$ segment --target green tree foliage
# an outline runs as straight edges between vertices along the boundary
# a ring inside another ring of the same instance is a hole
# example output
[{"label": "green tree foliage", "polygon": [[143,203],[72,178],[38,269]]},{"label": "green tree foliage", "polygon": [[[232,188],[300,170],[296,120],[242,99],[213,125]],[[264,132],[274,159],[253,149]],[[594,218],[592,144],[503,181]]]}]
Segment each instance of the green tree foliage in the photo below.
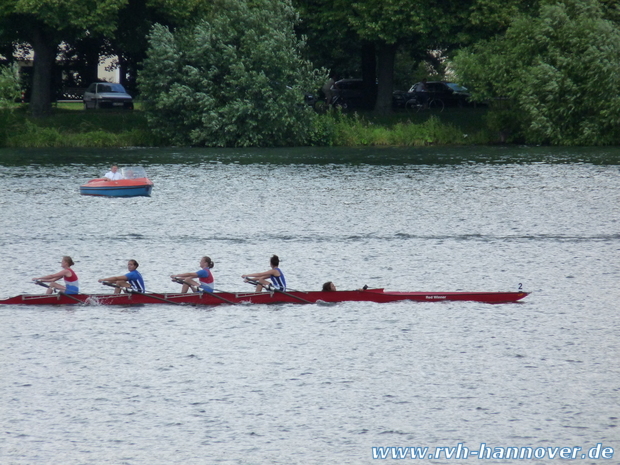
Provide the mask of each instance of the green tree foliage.
[{"label": "green tree foliage", "polygon": [[146,51],[148,47],[148,35],[153,25],[157,23],[168,26],[173,30],[179,27],[188,27],[206,16],[212,7],[212,0],[126,0],[126,5],[118,11],[117,28],[113,35],[108,35],[101,38],[108,55],[115,55],[118,59],[121,82],[130,92],[136,91],[137,84],[136,80],[138,72],[141,68],[141,63],[146,57]]},{"label": "green tree foliage", "polygon": [[1,109],[13,106],[14,102],[20,95],[20,86],[18,68],[16,64],[5,66],[0,66],[0,109]]},{"label": "green tree foliage", "polygon": [[[398,51],[402,49],[417,61],[426,57],[429,50],[447,50],[474,36],[473,32],[463,33],[470,14],[486,18],[492,13],[493,17],[473,29],[479,34],[490,27],[497,28],[497,24],[505,16],[506,4],[523,3],[523,0],[419,0],[415,2],[408,0],[358,0],[354,2],[347,0],[294,0],[302,12],[303,31],[307,33],[313,47],[318,44],[321,55],[326,59],[322,62],[331,67],[330,52],[334,51],[342,55],[342,44],[348,45],[351,55],[359,53],[353,44],[371,44],[376,54],[376,62],[371,62],[372,72],[362,68],[363,80],[370,83],[371,89],[378,80],[378,89],[374,107],[376,113],[387,113],[391,111],[395,63]],[[340,43],[330,44],[331,38],[339,38]]]},{"label": "green tree foliage", "polygon": [[329,69],[332,75],[339,79],[346,78],[359,78],[362,72],[360,60],[362,43],[348,24],[345,11],[334,8],[333,1],[329,0],[293,0],[293,5],[301,15],[301,21],[296,27],[298,34],[306,38],[308,46],[304,51],[307,57],[315,64],[319,64]]},{"label": "green tree foliage", "polygon": [[293,27],[298,15],[287,0],[220,0],[210,18],[191,28],[172,32],[167,27],[155,26],[150,35],[150,49],[138,82],[150,126],[155,134],[174,144],[217,146],[279,146],[308,143],[316,115],[311,107],[304,104],[304,93],[318,88],[326,78],[325,74],[313,69],[310,63],[302,59],[300,53],[303,43],[296,38]]},{"label": "green tree foliage", "polygon": [[505,98],[508,104],[503,111],[495,110],[495,121],[517,138],[533,143],[588,145],[614,144],[620,141],[620,32],[611,21],[605,20],[596,0],[563,0],[562,2],[542,4],[537,16],[518,15],[505,33],[492,40],[481,42],[458,55],[454,65],[477,101]]},{"label": "green tree foliage", "polygon": [[35,55],[31,102],[31,111],[34,116],[42,116],[51,112],[51,93],[52,71],[58,46],[61,42],[81,34],[92,33],[111,33],[115,28],[114,15],[126,0],[0,0],[0,38],[3,42],[18,41],[28,42],[33,48]]},{"label": "green tree foliage", "polygon": [[99,56],[104,49],[103,44],[107,44],[110,53],[119,55],[123,70],[134,71],[146,48],[145,36],[153,23],[157,21],[174,26],[190,23],[211,6],[210,0],[0,0],[0,45],[6,45],[16,41],[29,43],[34,49],[34,70],[30,108],[33,116],[43,116],[51,112],[53,69],[59,45],[63,42],[77,48],[88,68],[86,85],[96,77]]}]

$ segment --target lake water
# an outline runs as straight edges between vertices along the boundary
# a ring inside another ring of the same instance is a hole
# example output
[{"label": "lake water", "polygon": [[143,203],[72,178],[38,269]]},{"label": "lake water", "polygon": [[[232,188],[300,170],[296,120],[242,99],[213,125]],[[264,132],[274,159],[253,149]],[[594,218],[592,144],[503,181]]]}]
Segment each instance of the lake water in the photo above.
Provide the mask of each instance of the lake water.
[{"label": "lake water", "polygon": [[[267,269],[270,255],[277,253],[291,289],[317,290],[330,279],[342,290],[367,285],[400,291],[516,291],[520,283],[532,294],[519,304],[425,303],[191,307],[160,305],[136,307],[75,306],[58,307],[0,306],[0,464],[367,464],[392,460],[392,453],[412,454],[410,449],[374,449],[390,459],[373,458],[373,447],[425,447],[436,457],[412,463],[480,463],[475,455],[459,460],[446,458],[460,444],[472,451],[504,447],[531,448],[536,454],[531,460],[487,459],[483,463],[562,463],[557,447],[579,447],[577,463],[620,463],[620,316],[620,149],[471,148],[355,149],[316,148],[263,150],[161,149],[0,151],[1,267],[0,298],[42,291],[29,280],[58,271],[62,255],[72,255],[83,292],[109,292],[96,279],[125,273],[127,259],[137,259],[149,290],[177,292],[167,275],[196,270],[202,254],[213,258],[217,289],[251,291],[240,275]],[[144,165],[155,185],[151,198],[120,199],[79,196],[78,185],[105,172],[111,163]]]}]

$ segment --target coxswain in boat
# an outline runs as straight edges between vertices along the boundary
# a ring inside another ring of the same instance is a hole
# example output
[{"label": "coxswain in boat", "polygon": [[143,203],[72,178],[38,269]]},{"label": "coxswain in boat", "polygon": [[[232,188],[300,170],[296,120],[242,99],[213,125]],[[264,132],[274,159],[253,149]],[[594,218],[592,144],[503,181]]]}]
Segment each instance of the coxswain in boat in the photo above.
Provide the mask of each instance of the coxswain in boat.
[{"label": "coxswain in boat", "polygon": [[[214,277],[211,270],[214,266],[213,261],[207,256],[203,256],[200,261],[200,265],[201,269],[196,272],[182,273],[169,276],[176,282],[175,278],[181,279],[183,282],[182,293],[188,292],[190,288],[195,292],[206,292],[213,293],[214,289]],[[197,277],[198,281],[194,281]]]},{"label": "coxswain in boat", "polygon": [[127,290],[131,289],[136,292],[145,293],[145,286],[143,278],[141,274],[137,269],[139,265],[137,261],[131,258],[127,263],[128,273],[124,275],[116,276],[100,279],[97,281],[101,283],[104,282],[114,285],[115,288],[114,293],[119,295],[122,290],[128,291]]},{"label": "coxswain in boat", "polygon": [[328,292],[335,291],[337,290],[335,285],[333,282],[329,281],[325,283],[324,282],[322,289],[323,292]]},{"label": "coxswain in boat", "polygon": [[120,180],[124,177],[122,175],[118,170],[118,166],[114,165],[113,165],[108,173],[107,173],[103,176],[111,181]]},{"label": "coxswain in boat", "polygon": [[270,260],[271,269],[264,272],[255,273],[242,275],[242,278],[249,280],[255,280],[259,283],[256,287],[256,292],[261,292],[264,286],[265,287],[271,286],[281,291],[286,291],[286,281],[283,273],[279,266],[279,258],[277,255],[273,255]]},{"label": "coxswain in boat", "polygon": [[[46,294],[51,294],[56,290],[63,292],[66,294],[79,294],[79,280],[77,275],[71,268],[74,264],[74,263],[70,256],[63,256],[61,263],[62,270],[54,274],[32,279],[34,281],[39,281],[45,283],[50,283]],[[64,286],[55,282],[64,278],[65,284]]]}]

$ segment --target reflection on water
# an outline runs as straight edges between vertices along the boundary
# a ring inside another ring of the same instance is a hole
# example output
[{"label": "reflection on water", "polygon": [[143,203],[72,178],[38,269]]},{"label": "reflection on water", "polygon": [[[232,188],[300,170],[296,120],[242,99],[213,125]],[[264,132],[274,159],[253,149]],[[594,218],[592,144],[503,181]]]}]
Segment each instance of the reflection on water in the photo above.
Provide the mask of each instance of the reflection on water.
[{"label": "reflection on water", "polygon": [[192,165],[206,163],[270,164],[337,165],[447,165],[469,163],[509,164],[514,163],[589,163],[599,165],[618,165],[620,161],[620,149],[613,147],[514,147],[510,146],[482,147],[419,147],[413,148],[391,147],[380,148],[374,147],[347,148],[327,147],[263,148],[226,149],[218,148],[158,148],[92,149],[0,149],[0,166],[75,165],[108,167],[111,163],[126,164],[181,164]]},{"label": "reflection on water", "polygon": [[[200,257],[207,254],[215,261],[216,287],[228,290],[248,290],[240,274],[267,269],[270,254],[278,253],[291,288],[318,289],[329,279],[343,289],[370,285],[395,290],[514,290],[521,282],[532,294],[521,304],[493,306],[475,303],[424,303],[250,306],[192,308],[163,305],[117,308],[96,305],[76,307],[0,307],[0,396],[5,400],[0,406],[0,461],[15,464],[50,463],[258,463],[372,463],[372,446],[480,446],[580,446],[587,450],[598,443],[617,448],[618,313],[620,185],[616,149],[468,148],[435,149],[304,149],[250,150],[166,149],[0,151],[1,267],[0,297],[39,292],[29,279],[57,271],[61,255],[73,256],[84,292],[107,292],[96,279],[125,272],[127,259],[136,258],[150,290],[178,291],[169,274],[197,270]],[[143,164],[155,185],[152,197],[121,199],[80,196],[77,187],[113,164]]]}]

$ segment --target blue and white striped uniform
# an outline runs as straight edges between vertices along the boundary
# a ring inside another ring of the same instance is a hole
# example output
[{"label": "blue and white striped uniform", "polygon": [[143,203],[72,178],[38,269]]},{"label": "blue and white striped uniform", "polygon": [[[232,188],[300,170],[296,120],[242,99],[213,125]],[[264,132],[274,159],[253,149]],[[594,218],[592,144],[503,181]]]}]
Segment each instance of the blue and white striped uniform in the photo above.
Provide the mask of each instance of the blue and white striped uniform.
[{"label": "blue and white striped uniform", "polygon": [[283,291],[286,290],[286,281],[283,272],[278,268],[273,268],[276,270],[280,273],[280,276],[276,276],[272,275],[270,278],[272,285],[276,288]]},{"label": "blue and white striped uniform", "polygon": [[143,293],[145,292],[145,286],[144,281],[140,273],[136,270],[134,270],[124,275],[127,279],[129,284],[131,285],[132,289],[138,292]]}]

